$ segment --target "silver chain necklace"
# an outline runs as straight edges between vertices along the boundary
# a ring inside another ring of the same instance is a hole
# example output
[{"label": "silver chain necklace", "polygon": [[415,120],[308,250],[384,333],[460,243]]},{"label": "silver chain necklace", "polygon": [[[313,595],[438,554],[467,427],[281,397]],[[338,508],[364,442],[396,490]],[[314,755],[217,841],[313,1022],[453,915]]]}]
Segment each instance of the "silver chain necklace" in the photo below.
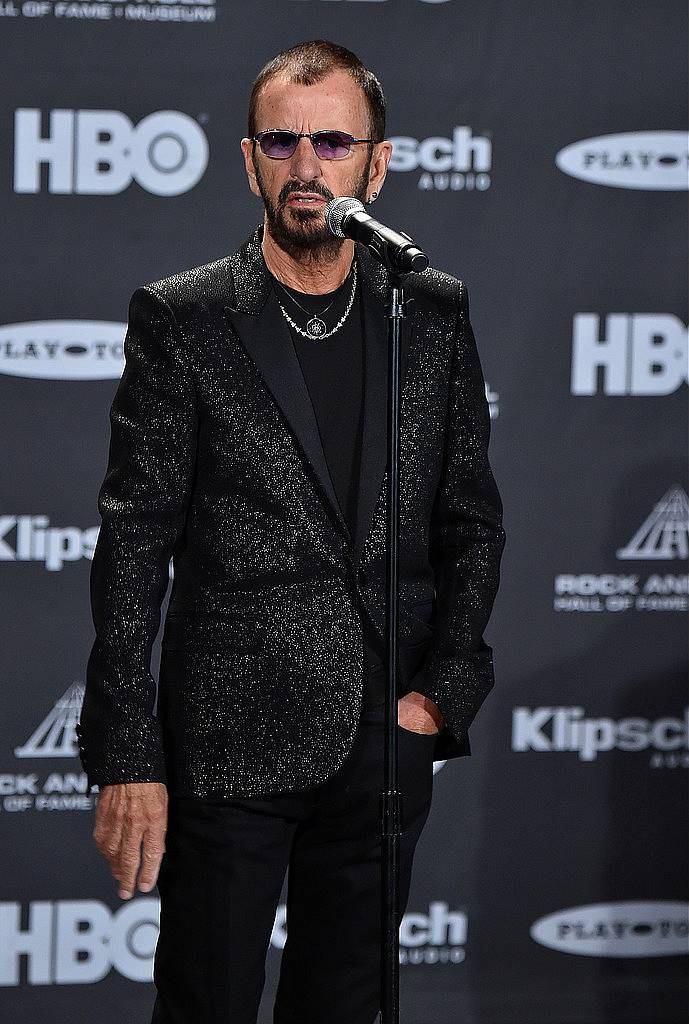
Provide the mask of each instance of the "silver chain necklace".
[{"label": "silver chain necklace", "polygon": [[281,310],[290,325],[301,335],[310,339],[323,339],[331,336],[343,325],[351,309],[354,299],[356,289],[357,275],[356,261],[352,263],[352,289],[348,304],[342,316],[333,329],[328,332],[325,322],[320,318],[336,300],[337,295],[319,315],[314,315],[303,307],[279,282],[280,286],[302,311],[310,317],[306,325],[306,331],[294,322],[278,299]]}]

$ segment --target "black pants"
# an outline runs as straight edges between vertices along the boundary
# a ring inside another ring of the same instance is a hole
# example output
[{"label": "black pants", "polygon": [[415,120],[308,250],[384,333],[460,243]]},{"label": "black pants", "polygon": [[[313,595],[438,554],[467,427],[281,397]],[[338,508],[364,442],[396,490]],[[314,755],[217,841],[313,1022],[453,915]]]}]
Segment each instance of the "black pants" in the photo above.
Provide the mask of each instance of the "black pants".
[{"label": "black pants", "polygon": [[[282,953],[273,1020],[277,1024],[373,1024],[380,1009],[381,864],[380,795],[383,783],[383,706],[363,711],[353,746],[341,768],[323,784],[311,790],[225,800],[170,798],[166,846],[158,878],[161,913],[153,976],[157,992],[151,1024],[255,1024],[265,980],[265,959],[287,867],[287,941]],[[431,807],[434,735],[415,733],[398,725],[398,774],[403,800],[400,846],[399,924],[408,900],[414,851]]]}]

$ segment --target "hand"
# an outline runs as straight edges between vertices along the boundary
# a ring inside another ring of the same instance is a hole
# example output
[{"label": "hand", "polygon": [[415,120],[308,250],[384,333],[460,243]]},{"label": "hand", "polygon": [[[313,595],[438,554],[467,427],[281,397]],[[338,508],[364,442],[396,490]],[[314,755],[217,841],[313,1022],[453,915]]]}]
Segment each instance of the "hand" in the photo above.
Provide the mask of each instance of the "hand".
[{"label": "hand", "polygon": [[443,727],[443,720],[442,715],[437,706],[431,699],[415,691],[411,691],[398,699],[398,724],[403,727],[415,732],[430,734],[438,732]]},{"label": "hand", "polygon": [[[164,839],[167,828],[168,793],[165,784],[157,782],[106,784],[101,789],[96,808],[96,823],[92,834],[98,848],[108,861],[113,875],[120,883],[119,895],[123,900],[133,896],[140,864],[139,890],[146,892],[153,888],[156,882],[160,865],[165,848]],[[141,857],[141,843],[144,851]]]}]

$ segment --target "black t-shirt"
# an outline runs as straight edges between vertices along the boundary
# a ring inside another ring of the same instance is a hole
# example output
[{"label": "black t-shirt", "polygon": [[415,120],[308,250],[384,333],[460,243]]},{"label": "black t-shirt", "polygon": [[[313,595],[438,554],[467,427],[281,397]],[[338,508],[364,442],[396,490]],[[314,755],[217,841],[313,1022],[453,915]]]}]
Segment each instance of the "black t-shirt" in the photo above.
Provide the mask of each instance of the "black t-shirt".
[{"label": "black t-shirt", "polygon": [[[326,459],[337,498],[351,534],[355,536],[363,418],[364,360],[364,324],[359,282],[347,319],[331,337],[305,338],[286,321],[312,402]],[[281,304],[295,323],[304,331],[311,315],[318,315],[324,322],[326,333],[333,329],[345,312],[352,293],[352,275],[351,271],[341,286],[332,292],[313,295],[288,287],[273,276],[273,287]],[[364,707],[378,706],[384,701],[384,676],[380,641],[363,614],[366,662]]]},{"label": "black t-shirt", "polygon": [[[356,510],[361,444],[363,386],[363,334],[359,298],[357,294],[345,322],[330,338],[308,338],[301,335],[288,324],[294,345],[314,408],[324,451],[339,504],[353,537],[356,525]],[[274,284],[280,302],[298,326],[305,330],[310,315],[326,310],[321,317],[327,332],[335,326],[347,308],[352,292],[352,273],[334,292],[314,295],[305,294],[279,283]],[[310,312],[305,314],[300,306]]]}]

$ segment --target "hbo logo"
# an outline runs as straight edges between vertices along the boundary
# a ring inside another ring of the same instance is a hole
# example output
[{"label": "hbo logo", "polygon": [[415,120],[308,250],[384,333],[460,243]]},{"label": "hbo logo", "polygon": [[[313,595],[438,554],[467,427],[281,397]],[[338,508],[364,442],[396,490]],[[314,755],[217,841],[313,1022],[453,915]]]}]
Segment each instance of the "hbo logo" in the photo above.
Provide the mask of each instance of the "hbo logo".
[{"label": "hbo logo", "polygon": [[122,112],[109,110],[79,110],[57,109],[50,112],[48,134],[43,136],[41,129],[41,110],[20,107],[15,114],[14,188],[17,193],[38,193],[41,189],[41,165],[47,165],[48,192],[56,194],[111,195],[122,192],[135,179],[144,190],[159,196],[173,196],[189,191],[202,177],[208,163],[208,143],[204,133],[196,121],[180,111],[158,111],[148,115],[136,127]]}]

